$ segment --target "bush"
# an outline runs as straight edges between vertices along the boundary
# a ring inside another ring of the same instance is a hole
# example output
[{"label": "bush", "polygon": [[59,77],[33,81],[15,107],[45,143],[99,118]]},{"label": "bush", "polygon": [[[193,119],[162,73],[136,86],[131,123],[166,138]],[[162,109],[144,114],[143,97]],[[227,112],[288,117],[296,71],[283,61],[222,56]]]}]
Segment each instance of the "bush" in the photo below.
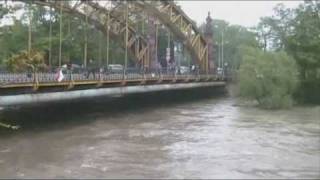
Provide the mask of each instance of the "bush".
[{"label": "bush", "polygon": [[295,91],[298,84],[298,72],[297,67],[294,60],[289,57],[286,53],[282,52],[264,52],[258,49],[248,47],[243,49],[242,53],[240,71],[239,75],[240,75],[239,81],[240,89],[240,96],[257,100],[260,105],[265,108],[271,109],[280,108],[287,108],[293,105],[292,95]]},{"label": "bush", "polygon": [[43,53],[35,50],[32,50],[29,52],[25,50],[17,54],[12,55],[6,62],[7,67],[10,71],[15,72],[23,72],[31,69],[32,71],[36,71],[40,68],[45,66],[44,61],[44,57]]},{"label": "bush", "polygon": [[295,92],[295,97],[298,101],[299,103],[316,104],[320,105],[320,78],[316,79],[311,79],[311,78],[307,80],[301,80],[299,87],[296,93]]}]

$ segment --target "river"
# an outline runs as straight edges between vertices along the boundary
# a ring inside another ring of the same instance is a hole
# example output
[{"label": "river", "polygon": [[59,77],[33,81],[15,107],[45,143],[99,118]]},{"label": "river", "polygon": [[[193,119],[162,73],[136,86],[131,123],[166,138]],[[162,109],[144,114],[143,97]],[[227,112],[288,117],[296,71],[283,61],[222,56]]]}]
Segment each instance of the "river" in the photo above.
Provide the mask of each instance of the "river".
[{"label": "river", "polygon": [[320,106],[298,107],[288,110],[269,111],[250,106],[237,106],[237,100],[224,96],[215,96],[196,98],[186,95],[179,97],[175,96],[164,96],[131,97],[103,102],[89,102],[49,105],[13,109],[2,112],[4,116],[20,123],[22,129],[15,131],[6,131],[1,133],[0,144],[0,178],[133,178],[320,178]]}]

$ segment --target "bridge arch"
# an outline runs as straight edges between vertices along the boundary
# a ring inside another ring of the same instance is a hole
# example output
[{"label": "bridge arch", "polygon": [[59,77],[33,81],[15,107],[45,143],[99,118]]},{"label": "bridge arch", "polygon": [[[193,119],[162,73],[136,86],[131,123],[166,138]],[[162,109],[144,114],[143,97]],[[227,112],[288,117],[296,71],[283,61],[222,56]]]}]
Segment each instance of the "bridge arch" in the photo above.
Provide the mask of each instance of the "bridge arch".
[{"label": "bridge arch", "polygon": [[[209,59],[208,46],[206,41],[199,30],[193,22],[176,4],[171,1],[165,0],[154,3],[138,0],[136,1],[125,1],[129,4],[137,7],[148,13],[150,15],[156,18],[170,30],[176,38],[184,44],[193,59],[200,67],[202,71],[208,73],[209,69]],[[88,15],[91,22],[100,30],[104,33],[106,33],[108,27],[110,27],[110,35],[121,43],[124,48],[127,45],[130,50],[131,55],[141,64],[148,68],[150,64],[150,58],[147,40],[140,35],[139,35],[132,24],[128,27],[128,33],[129,39],[122,41],[121,39],[125,37],[126,29],[125,16],[118,15],[114,15],[113,11],[118,8],[123,8],[123,3],[119,0],[119,7],[114,7],[114,9],[108,9],[96,1],[94,0],[76,0],[72,7],[64,6],[64,11],[68,13],[75,14],[83,18]],[[56,1],[44,0],[34,0],[33,3],[40,5],[51,6],[55,8],[60,8],[60,4]],[[90,11],[86,12],[82,11],[84,6],[90,7]],[[109,23],[106,19],[107,14],[109,14]]]},{"label": "bridge arch", "polygon": [[[190,18],[178,7],[171,1],[166,0],[156,1],[143,1],[139,0],[135,1],[121,1],[113,2],[117,4],[117,6],[110,10],[100,4],[98,0],[84,0],[85,3],[89,5],[106,13],[111,11],[111,15],[112,14],[121,22],[125,21],[125,17],[121,15],[123,12],[126,4],[124,2],[134,6],[131,11],[135,10],[135,13],[141,13],[141,11],[145,11],[150,15],[156,18],[170,30],[187,48],[191,55],[193,60],[200,66],[203,72],[209,72],[209,58],[208,45],[205,39],[202,35],[200,31]],[[134,25],[130,23],[130,27],[134,27]],[[121,13],[120,14],[114,13],[117,11]],[[151,55],[149,55],[149,59],[151,59]]]},{"label": "bridge arch", "polygon": [[[143,11],[156,18],[169,29],[174,36],[185,45],[195,63],[200,65],[202,72],[209,72],[209,59],[208,46],[206,41],[200,31],[190,18],[173,2],[168,0],[154,1],[147,1],[137,0],[133,1],[127,0],[129,1],[119,1],[117,6],[111,11],[116,11],[123,12],[125,2],[137,8],[133,8],[137,13],[141,13]],[[106,7],[100,6],[97,0],[91,0],[85,1],[89,6],[95,7],[104,11],[108,11]],[[124,21],[124,16],[122,16],[113,12],[119,21]]]},{"label": "bridge arch", "polygon": [[[127,43],[125,39],[126,29],[126,24],[115,17],[114,18],[110,12],[109,16],[107,12],[101,13],[101,9],[97,9],[96,7],[88,5],[85,1],[81,0],[75,1],[73,6],[69,6],[58,3],[60,1],[40,0],[33,0],[32,3],[37,5],[55,8],[56,9],[62,8],[62,11],[76,16],[84,20],[88,15],[88,22],[96,27],[100,31],[106,36],[108,32],[111,38],[120,43],[123,48],[128,47],[128,55],[141,65],[145,67],[149,67],[149,52],[147,42],[143,37],[136,33],[135,29],[131,27],[128,27],[128,38]],[[86,5],[86,11],[84,10]]]},{"label": "bridge arch", "polygon": [[192,57],[200,66],[202,71],[208,73],[209,69],[209,61],[208,46],[206,41],[200,31],[190,18],[178,7],[176,5],[174,2],[166,0],[160,1],[153,3],[145,1],[138,0],[136,1],[128,1],[140,7],[146,11],[146,12],[155,17],[171,31],[186,47],[190,53]]}]

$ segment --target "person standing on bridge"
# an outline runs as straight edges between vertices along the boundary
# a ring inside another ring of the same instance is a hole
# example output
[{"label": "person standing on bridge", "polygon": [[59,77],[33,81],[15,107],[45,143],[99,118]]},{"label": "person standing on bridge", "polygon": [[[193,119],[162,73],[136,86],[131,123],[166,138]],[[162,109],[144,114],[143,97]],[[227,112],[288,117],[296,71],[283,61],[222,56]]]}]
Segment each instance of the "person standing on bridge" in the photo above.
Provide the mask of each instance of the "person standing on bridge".
[{"label": "person standing on bridge", "polygon": [[88,68],[87,79],[89,79],[91,73],[93,76],[95,80],[96,75],[95,77],[95,72],[96,68],[95,70],[95,65],[92,59],[89,60]]},{"label": "person standing on bridge", "polygon": [[58,68],[57,71],[56,75],[55,76],[55,80],[59,82],[61,82],[64,78],[63,71],[62,73],[62,68]]},{"label": "person standing on bridge", "polygon": [[159,77],[161,75],[161,71],[162,67],[160,62],[157,62],[157,73]]},{"label": "person standing on bridge", "polygon": [[73,78],[72,77],[72,72],[73,68],[72,67],[72,63],[69,61],[67,64],[67,66],[68,78],[71,82]]}]

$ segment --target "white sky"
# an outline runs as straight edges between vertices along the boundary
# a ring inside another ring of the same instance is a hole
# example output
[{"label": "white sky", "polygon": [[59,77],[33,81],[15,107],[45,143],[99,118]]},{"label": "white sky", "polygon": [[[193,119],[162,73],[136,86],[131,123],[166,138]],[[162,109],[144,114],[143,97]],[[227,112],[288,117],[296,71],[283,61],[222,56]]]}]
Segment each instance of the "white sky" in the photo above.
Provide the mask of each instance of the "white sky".
[{"label": "white sky", "polygon": [[212,18],[217,19],[222,19],[227,21],[232,24],[242,25],[247,27],[251,27],[257,25],[260,17],[269,16],[273,15],[273,8],[279,3],[283,3],[287,7],[292,8],[297,7],[299,3],[304,1],[268,1],[267,0],[263,1],[262,0],[258,1],[212,1],[206,0],[208,1],[198,0],[185,0],[183,1],[179,1],[178,3],[189,17],[197,22],[198,25],[205,21],[205,19],[207,16],[209,10]]}]

